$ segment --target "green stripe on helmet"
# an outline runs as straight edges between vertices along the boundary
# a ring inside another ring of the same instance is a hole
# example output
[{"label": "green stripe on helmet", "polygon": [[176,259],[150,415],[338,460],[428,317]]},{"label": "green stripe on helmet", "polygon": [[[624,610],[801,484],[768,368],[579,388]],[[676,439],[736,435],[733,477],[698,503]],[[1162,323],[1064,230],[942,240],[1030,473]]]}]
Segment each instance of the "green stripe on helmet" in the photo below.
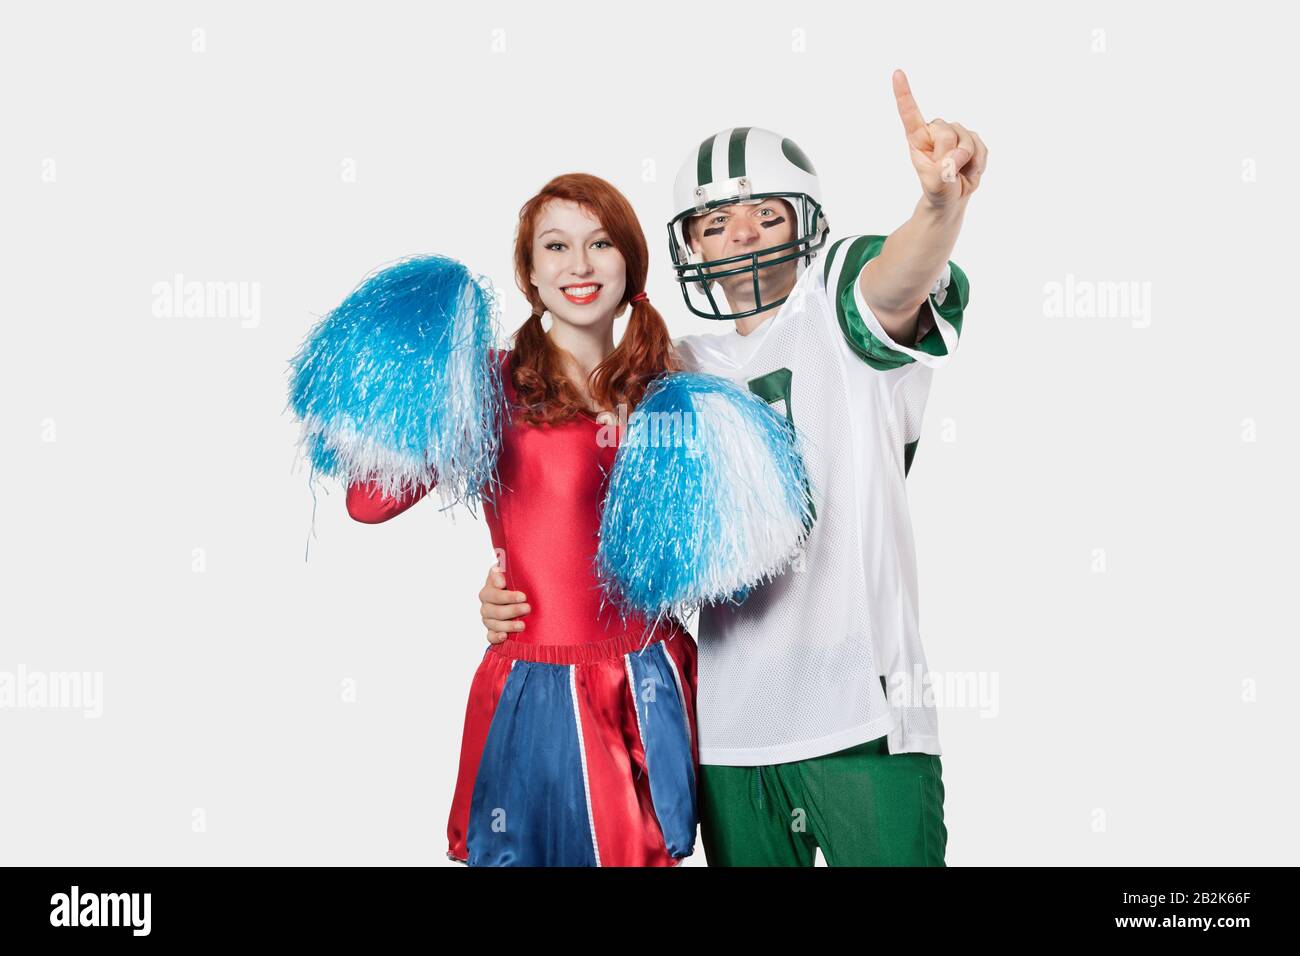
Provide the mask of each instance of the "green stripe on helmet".
[{"label": "green stripe on helmet", "polygon": [[745,145],[747,136],[751,127],[734,128],[730,136],[728,147],[728,174],[730,178],[742,177],[746,175],[745,153]]},{"label": "green stripe on helmet", "polygon": [[816,175],[815,168],[807,156],[794,141],[788,138],[783,138],[781,145],[782,152],[789,161],[799,168],[812,175]]},{"label": "green stripe on helmet", "polygon": [[697,157],[697,185],[702,186],[712,182],[712,157],[713,145],[717,135],[710,137],[701,143],[699,149]]}]

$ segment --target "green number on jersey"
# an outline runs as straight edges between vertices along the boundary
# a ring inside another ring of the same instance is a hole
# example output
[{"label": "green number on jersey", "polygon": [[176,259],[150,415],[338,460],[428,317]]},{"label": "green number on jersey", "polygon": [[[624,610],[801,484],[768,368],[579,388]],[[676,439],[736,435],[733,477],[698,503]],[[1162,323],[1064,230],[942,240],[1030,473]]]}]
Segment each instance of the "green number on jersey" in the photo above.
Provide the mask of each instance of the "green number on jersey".
[{"label": "green number on jersey", "polygon": [[[770,404],[784,400],[785,415],[792,429],[794,424],[791,401],[792,371],[787,368],[780,368],[764,375],[748,381],[749,389],[766,402]],[[805,482],[805,489],[811,516],[815,521],[816,513],[810,490]]]}]

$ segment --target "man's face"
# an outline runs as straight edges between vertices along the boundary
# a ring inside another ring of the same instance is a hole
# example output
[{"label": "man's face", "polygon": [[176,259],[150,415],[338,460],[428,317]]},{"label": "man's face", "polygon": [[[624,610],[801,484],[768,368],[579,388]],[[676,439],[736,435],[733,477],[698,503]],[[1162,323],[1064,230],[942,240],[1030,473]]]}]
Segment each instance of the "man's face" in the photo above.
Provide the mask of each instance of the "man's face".
[{"label": "man's face", "polygon": [[[793,206],[784,199],[772,198],[758,203],[735,203],[718,207],[687,221],[686,228],[692,250],[704,261],[722,259],[756,252],[792,241],[797,236]],[[761,269],[757,273],[765,302],[783,298],[793,286],[797,273],[797,259],[780,265]],[[753,298],[753,278],[747,273],[718,279],[730,303]],[[790,255],[791,249],[759,257],[760,261]],[[745,264],[738,263],[713,271],[729,271]]]}]

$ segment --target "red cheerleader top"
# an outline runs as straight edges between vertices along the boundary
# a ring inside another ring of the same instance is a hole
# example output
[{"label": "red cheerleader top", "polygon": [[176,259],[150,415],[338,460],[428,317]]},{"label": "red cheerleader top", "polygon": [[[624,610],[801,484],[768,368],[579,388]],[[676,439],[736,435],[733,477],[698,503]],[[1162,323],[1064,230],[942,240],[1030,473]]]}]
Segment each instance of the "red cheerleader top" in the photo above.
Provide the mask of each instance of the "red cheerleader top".
[{"label": "red cheerleader top", "polygon": [[[502,380],[512,419],[503,427],[497,471],[500,487],[484,505],[484,513],[504,571],[507,589],[522,591],[531,607],[525,631],[510,634],[512,642],[542,645],[571,645],[611,640],[645,632],[645,621],[636,614],[624,621],[615,606],[603,601],[594,570],[602,505],[619,438],[618,428],[602,425],[586,412],[560,424],[530,424],[522,419],[510,370],[510,353],[502,353]],[[425,495],[424,489],[398,496],[383,495],[368,481],[349,486],[346,507],[351,517],[365,523],[383,523],[408,509]]]}]

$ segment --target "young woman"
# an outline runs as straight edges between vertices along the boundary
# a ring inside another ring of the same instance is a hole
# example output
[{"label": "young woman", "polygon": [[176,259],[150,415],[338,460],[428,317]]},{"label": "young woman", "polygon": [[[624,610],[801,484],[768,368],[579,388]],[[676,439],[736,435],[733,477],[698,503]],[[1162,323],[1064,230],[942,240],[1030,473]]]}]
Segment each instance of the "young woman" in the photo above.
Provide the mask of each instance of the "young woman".
[{"label": "young woman", "polygon": [[[490,644],[470,688],[458,777],[448,828],[449,858],[475,865],[674,865],[693,851],[696,825],[695,783],[698,755],[694,730],[695,646],[689,634],[671,622],[650,630],[640,618],[625,619],[602,600],[593,569],[603,495],[620,436],[601,413],[631,412],[654,376],[677,367],[665,323],[643,293],[649,260],[644,235],[626,197],[594,175],[569,174],[553,180],[522,207],[515,247],[516,280],[533,311],[514,336],[512,349],[499,355],[512,420],[503,429],[498,469],[499,489],[486,503],[485,514],[507,586],[528,596],[529,622],[501,644]],[[370,523],[388,520],[416,503],[423,493],[387,498],[368,483],[348,488],[347,507],[353,519]],[[615,347],[612,323],[631,306],[627,331]],[[551,315],[551,329],[543,330],[542,313]]]}]

